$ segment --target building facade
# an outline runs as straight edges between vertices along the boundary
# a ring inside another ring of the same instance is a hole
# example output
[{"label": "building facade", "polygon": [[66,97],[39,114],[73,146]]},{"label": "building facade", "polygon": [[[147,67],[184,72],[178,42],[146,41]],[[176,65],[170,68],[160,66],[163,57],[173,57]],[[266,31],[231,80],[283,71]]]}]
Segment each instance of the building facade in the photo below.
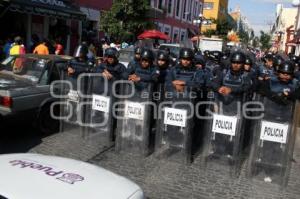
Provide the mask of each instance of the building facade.
[{"label": "building facade", "polygon": [[[203,9],[203,14],[206,19],[212,19],[219,20],[217,19],[223,20],[227,20],[229,16],[228,13],[228,0],[204,0]],[[209,25],[203,25],[202,28],[202,32],[206,32],[208,30],[216,30],[216,24],[213,24]]]},{"label": "building facade", "polygon": [[0,21],[1,27],[5,27],[7,29],[0,33],[1,38],[12,38],[18,35],[23,37],[27,52],[31,52],[31,48],[34,38],[39,38],[40,41],[45,38],[53,40],[58,39],[60,40],[65,48],[66,53],[70,54],[73,47],[72,45],[72,41],[79,41],[79,34],[76,27],[80,21],[84,21],[86,18],[85,14],[81,12],[78,6],[76,6],[75,2],[70,0],[55,0],[51,1],[37,0],[10,0],[2,12]]},{"label": "building facade", "polygon": [[202,11],[203,7],[203,0],[151,0],[151,7],[155,14],[152,16],[151,20],[153,20],[157,26],[157,29],[166,34],[169,35],[172,40],[169,42],[178,43],[184,41],[188,38],[198,34],[199,30],[199,26],[197,24],[193,24],[193,20],[197,18]]},{"label": "building facade", "polygon": [[297,8],[284,8],[282,4],[278,4],[277,6],[276,15],[276,20],[274,24],[272,29],[273,39],[273,50],[276,51],[283,51],[287,53],[291,53],[290,52],[294,53],[295,49],[295,44],[293,43],[294,37],[294,27],[297,14]]}]

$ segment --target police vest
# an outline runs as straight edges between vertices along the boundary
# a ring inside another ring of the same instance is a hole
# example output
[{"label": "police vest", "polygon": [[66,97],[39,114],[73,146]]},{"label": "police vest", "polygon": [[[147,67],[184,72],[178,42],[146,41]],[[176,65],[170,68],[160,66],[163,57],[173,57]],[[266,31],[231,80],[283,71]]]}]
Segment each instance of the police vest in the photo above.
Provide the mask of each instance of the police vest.
[{"label": "police vest", "polygon": [[276,78],[272,78],[270,82],[270,88],[272,92],[277,93],[290,92],[294,92],[296,89],[298,82],[296,79],[294,79],[288,82],[289,83],[285,83],[281,82],[276,76]]},{"label": "police vest", "polygon": [[195,78],[196,73],[196,69],[192,67],[193,68],[185,69],[183,67],[179,66],[176,67],[175,79],[177,80],[181,80],[186,82],[189,81],[193,81]]},{"label": "police vest", "polygon": [[260,71],[260,75],[272,76],[274,73],[274,72],[273,68],[270,69],[263,65],[262,66],[261,65],[259,69]]},{"label": "police vest", "polygon": [[103,67],[104,68],[110,73],[112,74],[114,78],[119,79],[121,79],[122,75],[122,74],[125,70],[125,66],[122,65],[124,64],[118,63],[113,65],[104,64]]},{"label": "police vest", "polygon": [[223,70],[223,85],[231,88],[236,88],[241,87],[244,83],[244,75],[246,74],[242,73],[239,75],[233,75],[230,70]]}]

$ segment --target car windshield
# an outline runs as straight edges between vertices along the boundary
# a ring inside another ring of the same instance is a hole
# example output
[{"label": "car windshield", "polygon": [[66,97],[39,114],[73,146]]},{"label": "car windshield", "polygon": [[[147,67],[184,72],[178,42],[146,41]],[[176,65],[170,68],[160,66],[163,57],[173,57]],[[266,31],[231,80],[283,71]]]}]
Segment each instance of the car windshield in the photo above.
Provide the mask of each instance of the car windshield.
[{"label": "car windshield", "polygon": [[119,61],[124,62],[129,62],[133,59],[134,55],[134,51],[130,49],[123,49],[119,51]]},{"label": "car windshield", "polygon": [[1,62],[0,73],[4,74],[8,74],[12,75],[16,77],[23,78],[32,82],[33,83],[37,83],[39,80],[43,72],[46,67],[49,60],[45,59],[41,59],[36,57],[15,57],[11,56]]},{"label": "car windshield", "polygon": [[175,46],[171,46],[161,45],[159,49],[162,50],[164,50],[169,49],[172,56],[174,56],[178,57],[179,55],[179,53],[180,47]]}]

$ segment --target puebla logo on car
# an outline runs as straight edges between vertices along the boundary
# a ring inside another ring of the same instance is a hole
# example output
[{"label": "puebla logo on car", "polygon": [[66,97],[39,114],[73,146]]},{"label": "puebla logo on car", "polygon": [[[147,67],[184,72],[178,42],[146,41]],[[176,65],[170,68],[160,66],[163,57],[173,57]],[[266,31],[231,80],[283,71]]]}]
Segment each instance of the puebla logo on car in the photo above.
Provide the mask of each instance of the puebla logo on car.
[{"label": "puebla logo on car", "polygon": [[53,168],[49,166],[39,163],[27,160],[15,160],[8,162],[12,165],[10,166],[18,167],[22,169],[26,169],[24,168],[31,169],[37,171],[39,171],[50,177],[54,177],[57,180],[70,184],[74,184],[77,182],[84,181],[84,177],[78,174],[66,172],[61,170],[56,170]]}]

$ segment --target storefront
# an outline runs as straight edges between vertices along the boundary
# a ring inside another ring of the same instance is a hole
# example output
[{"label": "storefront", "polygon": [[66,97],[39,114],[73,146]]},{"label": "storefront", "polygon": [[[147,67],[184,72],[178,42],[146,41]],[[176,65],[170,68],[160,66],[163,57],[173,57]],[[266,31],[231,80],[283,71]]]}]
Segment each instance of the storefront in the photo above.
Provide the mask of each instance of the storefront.
[{"label": "storefront", "polygon": [[0,23],[1,27],[6,27],[5,33],[0,33],[1,39],[10,36],[21,35],[24,39],[28,50],[32,43],[32,35],[34,35],[40,39],[46,38],[50,40],[60,39],[63,45],[67,54],[71,54],[73,46],[78,45],[73,43],[80,40],[80,33],[78,29],[82,21],[84,21],[86,17],[79,9],[79,8],[73,5],[73,1],[69,0],[9,0],[9,3],[5,13],[2,14]]}]

